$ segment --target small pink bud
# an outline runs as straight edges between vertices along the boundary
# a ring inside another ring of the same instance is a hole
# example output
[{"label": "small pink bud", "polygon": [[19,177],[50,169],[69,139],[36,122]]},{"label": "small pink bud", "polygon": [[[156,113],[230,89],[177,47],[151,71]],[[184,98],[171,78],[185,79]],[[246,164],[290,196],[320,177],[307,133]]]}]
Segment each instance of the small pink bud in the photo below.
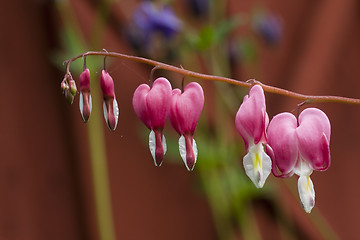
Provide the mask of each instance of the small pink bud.
[{"label": "small pink bud", "polygon": [[171,123],[174,128],[181,136],[179,140],[179,151],[182,158],[186,166],[189,171],[193,170],[195,164],[197,159],[197,148],[195,140],[193,138],[194,133],[203,108],[204,102],[204,94],[201,86],[197,82],[192,82],[186,86],[183,93],[178,89],[172,90],[171,105],[169,113],[169,118]]},{"label": "small pink bud", "polygon": [[103,105],[104,117],[107,124],[110,130],[114,131],[116,128],[118,122],[119,112],[118,104],[116,100],[114,89],[114,83],[112,78],[106,70],[102,70],[102,73],[100,78],[100,82],[101,88],[103,95],[103,101],[104,99]]},{"label": "small pink bud", "polygon": [[[63,81],[61,83],[61,88],[65,97],[69,104],[72,104],[74,99],[74,95],[76,94],[72,94],[70,85],[70,80],[72,80],[72,78],[70,74],[68,73],[66,74],[65,75]],[[72,85],[76,84],[74,83],[76,82],[71,82]],[[75,87],[76,89],[76,86]]]},{"label": "small pink bud", "polygon": [[61,83],[61,88],[63,92],[64,92],[69,89],[69,85],[68,84],[65,80],[65,78]]},{"label": "small pink bud", "polygon": [[73,96],[75,96],[77,92],[77,89],[76,84],[74,80],[71,76],[70,74],[69,84],[70,91]]},{"label": "small pink bud", "polygon": [[74,96],[72,94],[69,89],[65,90],[64,93],[65,97],[69,104],[72,104],[74,100]]},{"label": "small pink bud", "polygon": [[157,79],[156,78],[150,90],[150,86],[146,84],[142,84],[135,90],[133,98],[133,106],[136,114],[140,119],[151,131],[149,137],[149,145],[150,151],[152,155],[156,166],[160,166],[162,163],[164,155],[166,152],[166,142],[165,138],[163,134],[163,130],[168,113],[170,105],[171,93],[171,86],[169,82],[166,78],[161,77]]},{"label": "small pink bud", "polygon": [[81,73],[79,80],[80,92],[79,107],[82,118],[84,122],[87,122],[90,116],[90,115],[92,108],[92,99],[90,93],[90,72],[88,68]]}]

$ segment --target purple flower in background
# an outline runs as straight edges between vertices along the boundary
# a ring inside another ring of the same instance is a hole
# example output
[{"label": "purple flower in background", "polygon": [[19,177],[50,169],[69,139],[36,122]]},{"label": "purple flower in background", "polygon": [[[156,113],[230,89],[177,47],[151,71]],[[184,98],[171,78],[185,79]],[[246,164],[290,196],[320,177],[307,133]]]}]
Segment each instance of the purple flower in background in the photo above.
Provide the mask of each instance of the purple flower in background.
[{"label": "purple flower in background", "polygon": [[210,4],[209,0],[187,0],[187,4],[189,9],[194,16],[199,17],[205,17],[208,15],[209,9],[209,4]]},{"label": "purple flower in background", "polygon": [[182,23],[175,14],[170,6],[162,4],[162,5],[152,3],[151,1],[142,1],[134,11],[132,16],[132,20],[127,30],[127,36],[129,42],[139,55],[160,60],[171,61],[175,56],[174,45],[177,40],[176,35],[182,30]]},{"label": "purple flower in background", "polygon": [[172,10],[169,6],[164,5],[158,8],[152,2],[146,1],[140,4],[138,8],[134,11],[133,16],[133,21],[136,28],[142,32],[144,40],[148,40],[149,36],[155,32],[158,32],[164,35],[165,37],[170,38],[180,31],[182,25],[181,21],[177,18]]},{"label": "purple flower in background", "polygon": [[254,19],[253,28],[253,29],[258,35],[264,39],[267,44],[271,45],[275,45],[279,43],[283,33],[283,23],[280,17],[279,16],[267,13],[260,13],[262,14],[257,14]]}]

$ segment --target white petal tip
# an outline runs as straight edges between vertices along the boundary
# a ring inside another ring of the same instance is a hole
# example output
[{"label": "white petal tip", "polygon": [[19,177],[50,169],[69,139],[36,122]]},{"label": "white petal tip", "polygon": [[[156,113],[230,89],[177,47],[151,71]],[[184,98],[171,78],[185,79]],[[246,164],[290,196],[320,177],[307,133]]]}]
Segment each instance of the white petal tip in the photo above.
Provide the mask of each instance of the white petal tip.
[{"label": "white petal tip", "polygon": [[[155,133],[152,129],[149,135],[149,148],[154,161],[155,166],[159,167],[161,166],[163,161],[160,161],[159,164],[157,160],[156,162],[156,154],[155,156],[156,148],[156,144]],[[166,139],[164,135],[162,135],[162,146],[164,154],[164,156],[167,150]]]},{"label": "white petal tip", "polygon": [[179,149],[180,155],[188,171],[193,171],[194,168],[197,160],[198,152],[197,145],[195,139],[193,139],[192,146],[193,151],[194,155],[194,162],[190,167],[187,161],[187,155],[186,157],[187,151],[185,142],[185,138],[182,134],[178,141],[179,145]]},{"label": "white petal tip", "polygon": [[298,180],[298,189],[302,207],[306,211],[304,212],[310,213],[313,208],[315,204],[315,193],[313,183],[309,176],[307,176],[301,175]]},{"label": "white petal tip", "polygon": [[269,156],[265,153],[263,145],[260,142],[259,144],[249,147],[249,149],[248,153],[244,156],[243,161],[244,168],[247,175],[257,188],[261,188],[264,186],[265,182],[271,171],[271,160]]},{"label": "white petal tip", "polygon": [[[118,122],[119,114],[119,110],[118,105],[116,99],[114,99],[113,102],[113,114],[112,112],[109,116],[109,112],[106,105],[105,100],[103,103],[103,108],[104,118],[110,130],[114,131],[116,129]],[[109,118],[110,116],[110,120]]]},{"label": "white petal tip", "polygon": [[79,100],[79,107],[82,119],[85,123],[88,121],[92,110],[92,99],[90,94],[89,96],[89,108],[90,109],[86,110],[85,116],[84,114],[84,96],[81,91],[80,93]]}]

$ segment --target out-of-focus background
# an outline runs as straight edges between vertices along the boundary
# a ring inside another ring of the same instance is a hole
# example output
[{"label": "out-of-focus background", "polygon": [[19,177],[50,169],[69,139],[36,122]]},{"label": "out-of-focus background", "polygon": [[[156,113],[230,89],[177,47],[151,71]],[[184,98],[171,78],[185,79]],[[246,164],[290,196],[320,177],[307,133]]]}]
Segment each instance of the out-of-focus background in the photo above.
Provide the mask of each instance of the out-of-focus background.
[{"label": "out-of-focus background", "polygon": [[[264,83],[306,94],[321,95],[337,95],[360,98],[360,2],[355,0],[286,1],[282,0],[261,1],[219,0],[138,1],[62,0],[54,1],[31,0],[27,1],[3,1],[0,10],[0,71],[1,75],[0,114],[0,240],[85,239],[96,240],[133,239],[355,239],[359,236],[360,210],[359,137],[360,107],[334,103],[312,104],[326,112],[332,124],[331,152],[333,165],[325,172],[314,172],[312,176],[316,193],[316,204],[311,214],[306,214],[301,207],[297,191],[297,177],[278,179],[271,175],[262,190],[257,190],[244,173],[242,165],[244,150],[242,139],[234,130],[234,116],[248,90],[225,84],[185,78],[185,83],[196,80],[203,86],[205,94],[205,106],[195,134],[199,150],[199,157],[194,171],[189,173],[184,166],[177,150],[177,135],[168,123],[165,132],[169,147],[163,165],[159,168],[154,166],[147,144],[148,129],[138,120],[132,108],[132,94],[139,84],[148,82],[151,67],[122,59],[107,59],[107,69],[114,79],[116,95],[120,110],[119,124],[115,132],[110,132],[102,118],[102,100],[99,94],[99,74],[102,68],[103,57],[89,56],[87,60],[92,79],[93,110],[88,124],[82,123],[78,107],[78,95],[71,106],[66,102],[60,90],[60,83],[65,73],[63,61],[89,50],[107,50],[155,59],[191,70],[243,80],[254,78]],[[270,118],[281,111],[293,111],[299,102],[285,97],[266,94],[267,108]],[[158,70],[155,75],[168,77],[174,87],[180,86],[182,76]],[[70,67],[76,82],[82,69],[83,62],[80,58]]]}]

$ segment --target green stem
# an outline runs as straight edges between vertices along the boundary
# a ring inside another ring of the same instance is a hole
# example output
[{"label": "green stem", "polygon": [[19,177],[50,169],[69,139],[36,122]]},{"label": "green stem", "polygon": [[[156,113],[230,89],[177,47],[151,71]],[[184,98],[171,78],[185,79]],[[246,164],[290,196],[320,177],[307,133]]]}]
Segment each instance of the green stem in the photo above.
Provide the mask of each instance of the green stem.
[{"label": "green stem", "polygon": [[261,85],[265,92],[267,92],[286,96],[304,101],[304,104],[319,102],[334,102],[347,104],[360,105],[360,99],[343,97],[339,96],[325,96],[307,95],[294,92],[280,88],[267,85],[253,79],[246,81],[241,81],[225,77],[203,74],[177,67],[153,60],[141,57],[134,56],[113,52],[104,52],[91,51],[84,53],[65,61],[67,68],[67,75],[70,71],[70,66],[72,62],[84,56],[93,55],[106,56],[126,59],[150,65],[154,66],[158,69],[166,70],[178,73],[186,76],[193,77],[205,80],[216,81],[223,82],[239,86],[249,88],[255,84]]},{"label": "green stem", "polygon": [[[108,171],[104,131],[101,108],[102,99],[100,95],[99,88],[95,87],[92,87],[92,92],[93,104],[98,106],[94,106],[92,114],[92,121],[89,121],[88,127],[89,143],[93,182],[94,186],[94,192],[99,236],[101,240],[115,240],[116,237],[112,212],[112,205]],[[110,1],[105,1],[98,4],[91,36],[90,46],[95,47],[102,45],[105,28],[105,23],[111,3]],[[104,59],[104,69],[105,67],[105,57]],[[95,83],[97,81],[91,81],[91,83]]]},{"label": "green stem", "polygon": [[[95,204],[97,219],[98,229],[101,240],[114,240],[115,236],[112,213],[109,180],[107,165],[107,161],[104,135],[103,131],[100,107],[101,106],[93,108],[91,119],[87,124],[90,154],[92,174],[94,190]],[[91,92],[92,94],[93,102],[101,102],[99,94],[97,90]]]},{"label": "green stem", "polygon": [[[106,157],[105,140],[102,124],[102,116],[100,102],[101,102],[100,95],[98,88],[92,88],[92,100],[94,108],[93,108],[91,120],[87,123],[88,140],[90,155],[92,175],[91,173],[92,180],[95,208],[97,231],[99,235],[98,239],[105,240],[115,240],[115,232],[113,224],[113,219],[112,215],[110,191]],[[79,41],[81,46],[85,46],[87,45],[75,18],[72,7],[68,1],[61,1],[56,4],[64,22],[64,27],[67,35],[74,34],[77,41]],[[92,42],[90,45],[93,47],[101,45],[102,32],[104,28],[102,19],[104,12],[98,11],[94,21],[95,25],[93,28]],[[87,65],[90,69],[94,69],[94,66]],[[85,57],[84,59],[84,68],[85,66]],[[97,81],[91,81],[92,83]]]}]

